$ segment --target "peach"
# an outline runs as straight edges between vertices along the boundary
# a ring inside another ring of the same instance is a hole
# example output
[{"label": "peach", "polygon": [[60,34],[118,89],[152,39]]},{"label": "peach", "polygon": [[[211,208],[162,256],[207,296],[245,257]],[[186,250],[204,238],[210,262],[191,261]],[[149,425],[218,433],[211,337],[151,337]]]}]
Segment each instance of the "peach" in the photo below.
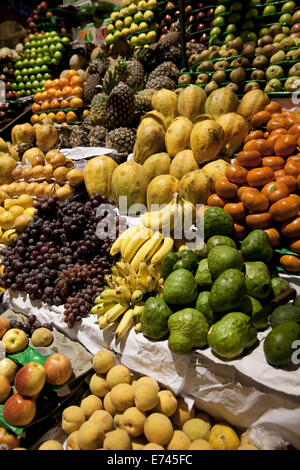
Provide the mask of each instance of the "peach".
[{"label": "peach", "polygon": [[156,387],[149,383],[143,383],[139,385],[136,385],[134,389],[135,395],[135,406],[142,411],[147,411],[151,410],[157,405],[158,401],[158,393]]},{"label": "peach", "polygon": [[11,391],[11,387],[10,383],[8,379],[5,375],[0,374],[0,403],[2,403],[7,400],[8,397]]},{"label": "peach", "polygon": [[110,432],[106,434],[105,439],[103,444],[103,448],[109,450],[131,450],[132,446],[130,438],[127,433],[127,432],[121,429],[117,429],[115,430]]},{"label": "peach", "polygon": [[64,450],[62,444],[59,442],[55,440],[48,440],[44,442],[43,442],[38,449],[39,450]]},{"label": "peach", "polygon": [[134,386],[140,385],[141,384],[145,384],[145,383],[153,385],[157,390],[158,393],[160,389],[158,382],[154,379],[150,377],[146,376],[143,376],[136,380]]},{"label": "peach", "polygon": [[102,349],[95,354],[92,359],[92,364],[94,369],[97,374],[106,374],[111,368],[115,366],[115,362],[114,355],[112,351],[106,349]]},{"label": "peach", "polygon": [[79,430],[80,426],[85,422],[85,416],[84,411],[78,406],[72,405],[66,408],[65,408],[62,414],[62,428],[67,434],[71,434],[75,431]]},{"label": "peach", "polygon": [[80,406],[83,410],[85,414],[86,418],[88,418],[97,410],[101,410],[103,409],[102,400],[98,397],[95,395],[91,394],[86,397],[81,401]]},{"label": "peach", "polygon": [[111,401],[111,392],[108,392],[105,396],[103,402],[104,409],[108,412],[114,417],[117,412],[116,408],[114,407]]},{"label": "peach", "polygon": [[6,428],[2,427],[0,427],[0,444],[5,444],[7,445],[9,449],[13,449],[19,446],[20,442],[20,440],[16,435],[9,432]]},{"label": "peach", "polygon": [[125,383],[130,384],[132,379],[131,376],[129,369],[125,366],[121,365],[118,365],[113,367],[107,372],[106,379],[109,388],[113,388],[116,385],[121,383]]},{"label": "peach", "polygon": [[162,390],[158,392],[158,400],[159,400],[156,406],[154,411],[165,414],[165,415],[169,417],[174,414],[177,408],[177,400],[173,393],[171,391],[167,390]]},{"label": "peach", "polygon": [[131,437],[137,437],[142,435],[144,430],[144,424],[146,419],[146,415],[141,411],[135,407],[131,407],[126,410],[121,416],[120,421],[120,428],[125,430],[129,435]]},{"label": "peach", "polygon": [[4,343],[5,349],[7,354],[11,354],[22,351],[27,347],[28,343],[28,338],[26,333],[22,330],[17,328],[13,328],[6,331],[6,332],[2,338],[2,342]]},{"label": "peach", "polygon": [[3,407],[3,416],[7,423],[13,426],[22,427],[27,425],[32,422],[35,416],[36,412],[36,404],[35,400],[31,398],[27,398],[17,393],[12,395],[5,403]]},{"label": "peach", "polygon": [[110,398],[113,405],[118,411],[124,411],[134,405],[134,398],[135,398],[133,389],[131,385],[123,383],[114,386],[111,390],[111,394]]},{"label": "peach", "polygon": [[115,414],[113,422],[114,426],[114,428],[119,428],[120,426],[120,422],[122,417],[122,413],[119,413]]},{"label": "peach", "polygon": [[70,434],[69,435],[66,442],[66,450],[80,450],[80,448],[78,442],[78,431],[75,431]]},{"label": "peach", "polygon": [[78,443],[81,450],[95,450],[101,447],[103,443],[104,437],[104,432],[103,427],[99,424],[90,420],[82,424],[78,431]]},{"label": "peach", "polygon": [[210,436],[211,425],[205,421],[197,418],[192,418],[194,419],[187,420],[184,424],[182,430],[188,435],[192,442],[193,441],[199,439],[209,440],[209,434]]},{"label": "peach", "polygon": [[100,425],[103,429],[105,433],[112,430],[113,428],[113,418],[107,411],[103,410],[98,410],[93,413],[89,419],[89,421],[91,421],[95,422]]},{"label": "peach", "polygon": [[48,357],[44,364],[44,366],[46,373],[46,382],[52,385],[56,385],[57,386],[65,384],[71,377],[72,373],[72,368],[71,363],[68,357],[61,353],[55,353]]},{"label": "peach", "polygon": [[40,393],[43,388],[45,384],[46,378],[46,373],[44,367],[40,364],[36,362],[32,361],[20,368],[15,377],[14,384],[17,392],[21,394],[26,396],[33,397]]},{"label": "peach", "polygon": [[134,437],[132,441],[132,450],[143,450],[144,446],[148,444],[148,442],[144,436],[140,436],[138,437]]},{"label": "peach", "polygon": [[151,442],[147,444],[143,447],[142,451],[143,450],[165,450],[164,447],[158,444]]},{"label": "peach", "polygon": [[211,427],[213,426],[214,422],[211,416],[210,417],[207,413],[203,412],[199,412],[196,414],[196,418],[200,419],[204,421],[205,421],[211,425]]},{"label": "peach", "polygon": [[167,450],[187,450],[191,444],[191,440],[190,439],[183,431],[179,430],[175,430],[172,438],[168,444],[167,446]]},{"label": "peach", "polygon": [[177,408],[175,412],[171,417],[172,422],[181,429],[184,424],[184,423],[190,419],[194,418],[195,414],[195,410],[194,407],[189,411],[187,403],[185,402],[183,398],[179,397],[177,400]]},{"label": "peach", "polygon": [[164,446],[166,444],[172,439],[173,435],[173,427],[171,422],[169,418],[164,415],[160,413],[151,413],[147,418],[144,425],[144,433],[149,442],[153,442],[160,445]]},{"label": "peach", "polygon": [[0,340],[6,332],[10,327],[10,323],[9,320],[3,317],[0,317]]},{"label": "peach", "polygon": [[109,391],[109,387],[106,380],[104,378],[99,375],[95,373],[91,378],[89,386],[90,386],[90,389],[91,393],[99,397],[104,397]]},{"label": "peach", "polygon": [[207,441],[203,439],[198,439],[193,441],[188,449],[189,450],[214,450],[214,449],[211,444]]},{"label": "peach", "polygon": [[33,333],[31,337],[31,341],[33,346],[36,347],[46,347],[50,345],[52,343],[53,339],[53,335],[51,331],[49,329],[45,328],[37,328]]},{"label": "peach", "polygon": [[16,363],[10,359],[9,358],[5,358],[0,361],[0,374],[5,375],[8,379],[11,384],[15,376],[18,369],[18,367]]}]

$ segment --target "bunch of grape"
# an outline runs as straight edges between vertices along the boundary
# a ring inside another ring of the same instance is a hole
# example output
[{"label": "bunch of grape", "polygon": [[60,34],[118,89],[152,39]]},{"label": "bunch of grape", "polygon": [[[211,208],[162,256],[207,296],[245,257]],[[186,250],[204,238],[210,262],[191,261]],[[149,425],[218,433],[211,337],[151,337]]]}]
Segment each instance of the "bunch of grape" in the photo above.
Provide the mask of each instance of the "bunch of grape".
[{"label": "bunch of grape", "polygon": [[35,315],[29,315],[27,319],[28,320],[24,322],[17,320],[10,320],[10,328],[15,328],[23,330],[29,337],[31,337],[34,331],[39,328],[44,328],[49,329],[51,332],[53,329],[52,323],[43,323],[43,324],[39,321]]},{"label": "bunch of grape", "polygon": [[[48,304],[58,306],[66,303],[64,320],[71,329],[75,321],[80,321],[82,317],[87,316],[95,298],[103,290],[104,282],[104,275],[110,273],[110,268],[114,260],[109,254],[111,245],[119,234],[127,228],[125,219],[117,216],[113,206],[115,204],[102,195],[95,195],[86,202],[68,201],[59,202],[56,196],[47,197],[35,203],[36,213],[24,232],[17,238],[13,240],[12,245],[4,248],[0,253],[5,267],[1,279],[4,287],[28,293],[31,300],[40,299]],[[102,204],[109,208],[98,217],[97,208]]]}]

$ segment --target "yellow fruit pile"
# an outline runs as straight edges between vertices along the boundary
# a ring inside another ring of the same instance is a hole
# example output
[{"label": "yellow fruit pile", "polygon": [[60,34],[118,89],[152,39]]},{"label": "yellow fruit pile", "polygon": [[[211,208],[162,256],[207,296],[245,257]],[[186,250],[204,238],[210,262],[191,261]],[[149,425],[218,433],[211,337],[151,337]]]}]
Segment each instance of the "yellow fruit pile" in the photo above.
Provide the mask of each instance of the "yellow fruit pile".
[{"label": "yellow fruit pile", "polygon": [[[223,450],[258,450],[247,441],[245,435],[239,437],[235,430],[225,423],[215,424],[210,416],[203,412],[198,411],[193,407],[189,410],[187,405],[183,399],[175,396],[170,390],[161,389],[157,381],[150,377],[144,376],[137,379],[133,378],[128,368],[122,365],[115,365],[114,353],[103,348],[93,356],[92,362],[94,371],[89,384],[90,394],[83,398],[78,406],[73,405],[64,409],[61,424],[63,431],[67,434],[66,450]],[[50,440],[43,442],[37,450],[63,450],[63,445],[59,441]]]},{"label": "yellow fruit pile", "polygon": [[24,232],[29,222],[33,217],[36,209],[33,207],[34,201],[33,197],[28,194],[23,194],[16,198],[10,198],[2,191],[0,191],[0,200],[2,205],[0,207],[0,241],[6,245],[10,245],[11,241],[19,235],[17,234]]}]

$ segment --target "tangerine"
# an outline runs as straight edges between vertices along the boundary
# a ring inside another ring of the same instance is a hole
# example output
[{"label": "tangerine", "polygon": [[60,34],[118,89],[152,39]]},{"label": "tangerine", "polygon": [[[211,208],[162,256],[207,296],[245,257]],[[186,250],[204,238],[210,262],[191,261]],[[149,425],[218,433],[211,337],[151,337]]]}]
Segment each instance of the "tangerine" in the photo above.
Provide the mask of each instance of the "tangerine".
[{"label": "tangerine", "polygon": [[61,111],[58,111],[56,114],[56,121],[57,123],[61,123],[65,121],[66,117],[66,116],[65,112]]}]

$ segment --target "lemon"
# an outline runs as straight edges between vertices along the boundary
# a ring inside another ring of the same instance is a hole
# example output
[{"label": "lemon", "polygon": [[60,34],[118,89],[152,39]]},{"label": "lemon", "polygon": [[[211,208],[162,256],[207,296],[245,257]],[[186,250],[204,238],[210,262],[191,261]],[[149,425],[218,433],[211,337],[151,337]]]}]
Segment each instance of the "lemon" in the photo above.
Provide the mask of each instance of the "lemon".
[{"label": "lemon", "polygon": [[15,216],[10,212],[9,211],[5,211],[0,214],[0,227],[3,229],[8,229],[12,227],[14,223],[15,219]]},{"label": "lemon", "polygon": [[32,217],[33,217],[36,211],[37,210],[33,207],[29,207],[24,210],[24,214],[28,215]]},{"label": "lemon", "polygon": [[32,207],[34,202],[33,197],[28,194],[22,194],[17,200],[17,204],[22,206],[24,208]]},{"label": "lemon", "polygon": [[9,210],[12,206],[17,204],[16,199],[15,199],[8,198],[3,201],[3,205],[6,210]]},{"label": "lemon", "polygon": [[24,211],[24,208],[22,206],[18,205],[13,205],[13,206],[9,208],[9,212],[10,212],[15,216],[21,215]]}]

